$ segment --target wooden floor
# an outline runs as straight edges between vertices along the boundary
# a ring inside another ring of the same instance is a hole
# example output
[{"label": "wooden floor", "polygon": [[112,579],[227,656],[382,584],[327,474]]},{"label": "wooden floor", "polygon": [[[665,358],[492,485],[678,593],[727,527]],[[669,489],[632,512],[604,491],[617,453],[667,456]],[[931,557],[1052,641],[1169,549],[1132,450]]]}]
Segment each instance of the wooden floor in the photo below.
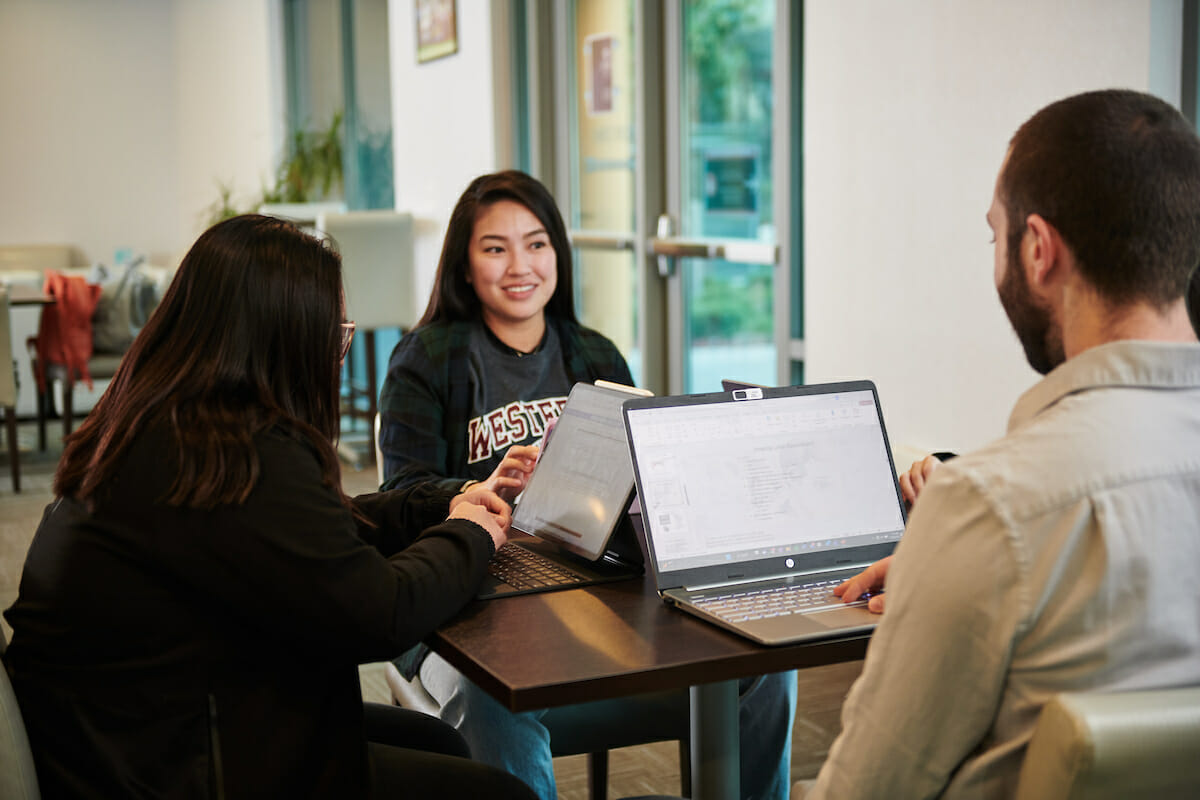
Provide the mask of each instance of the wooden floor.
[{"label": "wooden floor", "polygon": [[[61,448],[55,423],[50,426],[51,440],[46,453],[37,453],[35,427],[31,422],[20,425],[22,493],[13,494],[6,445],[0,454],[0,610],[7,608],[16,597],[21,569],[27,547],[51,495],[52,472]],[[815,776],[839,727],[840,708],[846,692],[861,669],[861,661],[804,671],[799,677],[797,710],[793,736],[791,771],[793,781]],[[674,742],[619,749],[610,753],[609,798],[656,794],[676,795],[680,792],[678,750]],[[586,756],[573,756],[554,760],[560,798],[575,800],[587,799]],[[368,462],[360,470],[348,466],[344,471],[344,487],[350,495],[374,490],[376,486],[375,466]],[[380,665],[367,665],[361,669],[364,699],[388,702],[389,698]],[[11,634],[4,622],[5,636]]]}]

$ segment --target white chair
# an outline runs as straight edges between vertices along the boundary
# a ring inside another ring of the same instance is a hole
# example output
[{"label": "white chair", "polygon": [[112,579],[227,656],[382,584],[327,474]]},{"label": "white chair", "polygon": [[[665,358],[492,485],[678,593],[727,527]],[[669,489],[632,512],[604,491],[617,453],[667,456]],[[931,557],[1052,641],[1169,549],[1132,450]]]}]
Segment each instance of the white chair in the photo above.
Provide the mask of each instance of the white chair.
[{"label": "white chair", "polygon": [[1039,800],[1044,797],[1059,800],[1104,800],[1140,797],[1169,798],[1200,798],[1200,687],[1104,693],[1059,694],[1044,707],[1027,750],[1020,776],[1015,800]]},{"label": "white chair", "polygon": [[38,800],[40,795],[32,753],[17,700],[2,660],[6,645],[6,639],[2,628],[0,628],[0,797],[9,800]]},{"label": "white chair", "polygon": [[[72,245],[34,244],[30,245],[0,245],[0,281],[11,287],[21,286],[40,291],[43,287],[45,270],[71,271],[84,262],[83,254]],[[37,333],[41,306],[19,307],[14,306],[10,317],[11,333],[18,373],[18,390],[17,411],[19,416],[31,416],[36,412],[38,399],[32,367],[22,343]]]},{"label": "white chair", "polygon": [[264,203],[259,206],[256,213],[286,220],[305,228],[313,228],[322,214],[333,213],[344,213],[347,208],[345,203],[341,201],[315,201],[298,203]]},{"label": "white chair", "polygon": [[0,283],[0,407],[4,410],[6,434],[13,487],[14,492],[20,492],[20,471],[16,407],[17,403],[16,368],[12,343],[8,289]]},{"label": "white chair", "polygon": [[[47,327],[54,325],[56,307],[52,305],[43,309],[38,336],[29,338],[26,343],[32,370],[35,375],[41,368],[44,379],[44,392],[40,387],[37,394],[38,449],[43,452],[47,449],[46,423],[54,408],[53,395],[53,384],[61,383],[62,405],[62,435],[64,439],[72,432],[75,416],[74,391],[76,380],[74,373],[66,364],[53,360],[48,356],[42,359],[38,340]],[[122,354],[94,353],[87,360],[87,369],[92,380],[108,380],[114,377],[122,358]],[[54,289],[48,286],[51,295]]]},{"label": "white chair", "polygon": [[[317,229],[332,239],[341,255],[348,319],[354,320],[362,337],[366,359],[366,382],[364,387],[355,386],[352,365],[350,371],[350,407],[345,411],[349,416],[372,420],[377,411],[378,389],[374,331],[380,328],[410,329],[417,319],[413,247],[413,222],[411,214],[387,210],[372,210],[320,214],[317,219]],[[367,409],[359,409],[354,401],[365,396]]]}]

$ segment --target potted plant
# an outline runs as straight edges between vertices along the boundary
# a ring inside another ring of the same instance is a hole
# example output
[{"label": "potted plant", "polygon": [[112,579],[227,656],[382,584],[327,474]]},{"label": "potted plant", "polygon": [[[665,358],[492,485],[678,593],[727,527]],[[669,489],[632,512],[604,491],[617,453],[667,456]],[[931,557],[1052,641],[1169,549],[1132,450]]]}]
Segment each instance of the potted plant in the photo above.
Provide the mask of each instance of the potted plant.
[{"label": "potted plant", "polygon": [[[240,208],[233,202],[232,187],[218,181],[219,198],[208,209],[209,224],[243,213],[262,210],[303,220],[316,219],[316,209],[345,208],[342,199],[344,174],[342,136],[342,111],[336,111],[327,127],[319,131],[297,130],[293,132],[289,150],[276,172],[273,186],[262,188],[258,197],[253,199],[247,208]],[[305,210],[305,206],[313,206],[312,210]]]}]

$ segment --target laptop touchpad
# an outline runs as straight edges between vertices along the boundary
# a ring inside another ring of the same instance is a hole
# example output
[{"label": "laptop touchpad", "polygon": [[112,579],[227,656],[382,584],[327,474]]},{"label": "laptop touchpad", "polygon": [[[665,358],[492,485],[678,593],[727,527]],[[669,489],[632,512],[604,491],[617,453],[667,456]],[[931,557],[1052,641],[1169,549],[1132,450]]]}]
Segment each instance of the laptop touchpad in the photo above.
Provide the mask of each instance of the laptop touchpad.
[{"label": "laptop touchpad", "polygon": [[881,615],[872,613],[864,607],[848,607],[812,612],[806,615],[813,621],[821,623],[831,628],[840,628],[853,627],[857,625],[869,625],[878,623]]}]

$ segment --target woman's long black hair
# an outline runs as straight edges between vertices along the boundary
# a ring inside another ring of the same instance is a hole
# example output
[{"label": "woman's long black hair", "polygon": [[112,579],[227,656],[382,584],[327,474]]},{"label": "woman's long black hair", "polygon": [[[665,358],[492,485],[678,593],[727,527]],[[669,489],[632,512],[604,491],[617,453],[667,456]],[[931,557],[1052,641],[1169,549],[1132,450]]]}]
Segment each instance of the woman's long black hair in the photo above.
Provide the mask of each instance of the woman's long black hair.
[{"label": "woman's long black hair", "polygon": [[340,342],[343,307],[340,257],[323,242],[276,218],[247,214],[218,223],[201,235],[183,260],[165,296],[124,357],[114,379],[84,423],[68,439],[55,479],[55,492],[86,501],[113,476],[132,441],[149,423],[165,422],[174,436],[177,470],[166,503],[199,508],[244,501],[256,484],[260,467],[252,436],[275,424],[311,445],[320,459],[325,482],[340,494],[340,471],[334,446],[339,427]]}]

